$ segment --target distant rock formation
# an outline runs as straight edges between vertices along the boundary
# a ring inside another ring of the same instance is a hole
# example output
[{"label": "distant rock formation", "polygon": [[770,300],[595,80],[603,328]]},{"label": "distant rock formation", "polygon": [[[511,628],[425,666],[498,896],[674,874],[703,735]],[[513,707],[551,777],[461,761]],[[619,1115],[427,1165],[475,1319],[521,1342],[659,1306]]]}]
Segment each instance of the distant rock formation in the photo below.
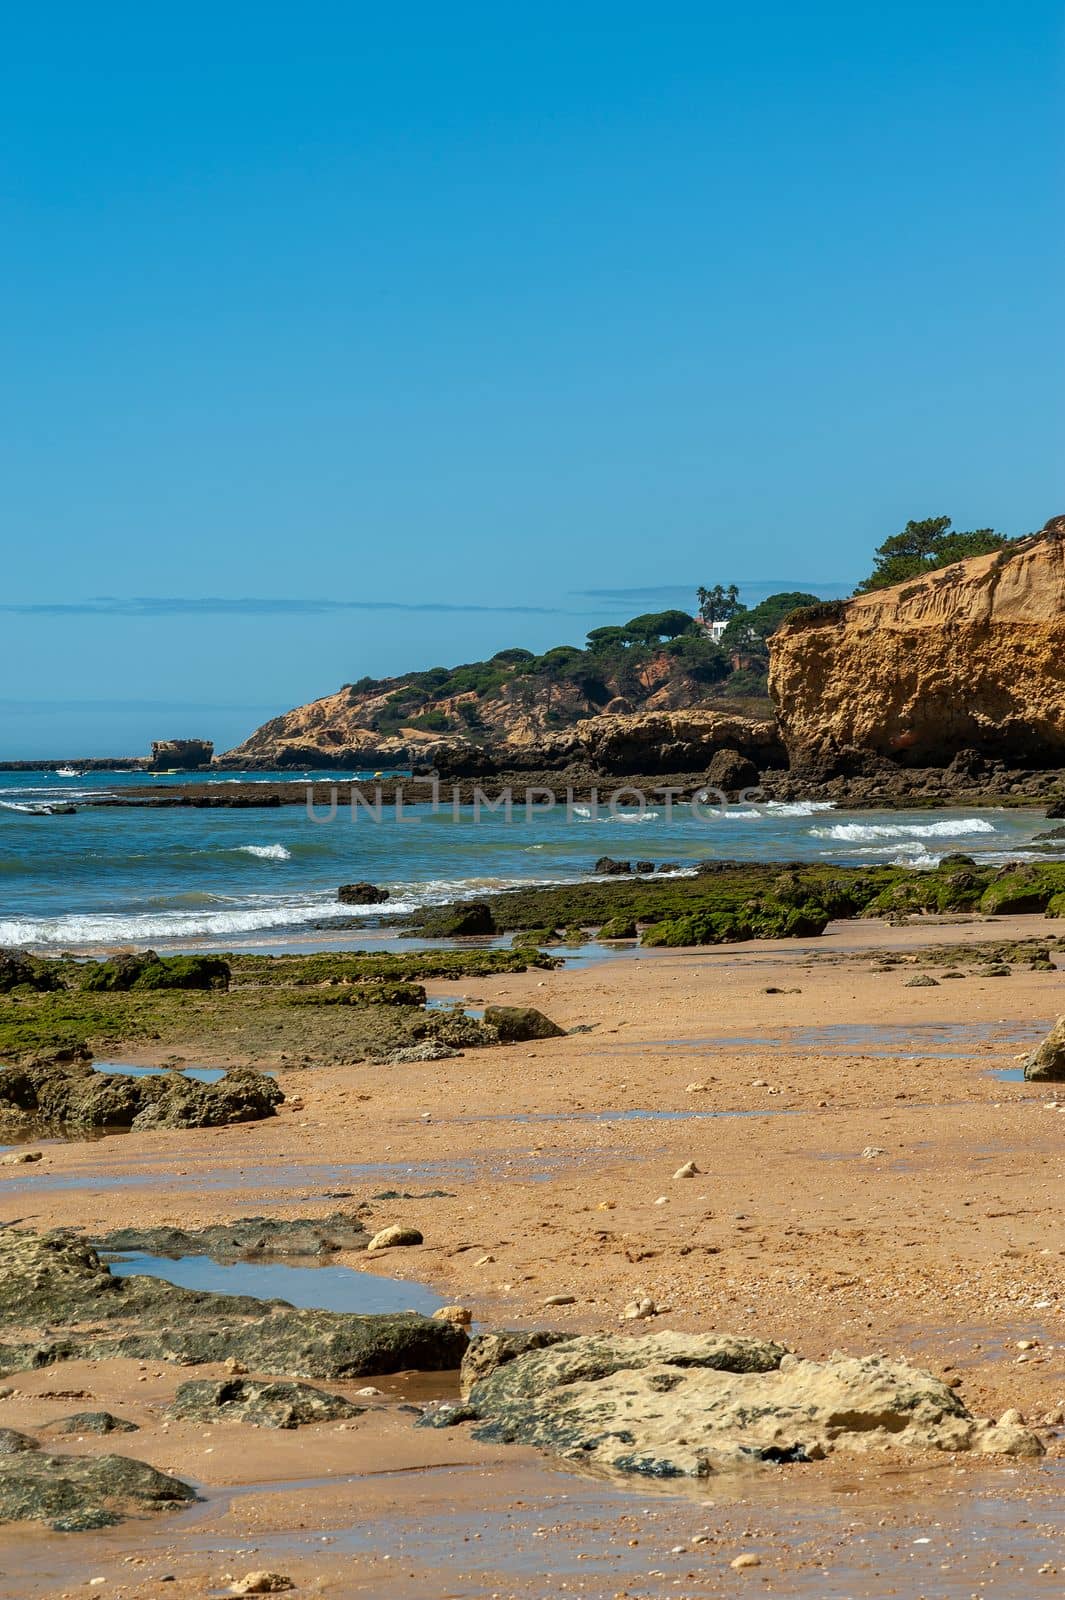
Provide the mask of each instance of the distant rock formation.
[{"label": "distant rock formation", "polygon": [[1056,766],[1065,761],[1065,517],[1056,517],[1038,534],[994,554],[973,558],[897,586],[808,609],[785,621],[771,640],[770,687],[792,768],[818,776],[855,769],[872,755],[909,767],[946,766],[955,759],[997,758],[1016,766]]},{"label": "distant rock formation", "polygon": [[166,770],[170,769],[189,770],[211,766],[214,750],[213,741],[197,739],[153,740],[147,766],[148,770]]}]

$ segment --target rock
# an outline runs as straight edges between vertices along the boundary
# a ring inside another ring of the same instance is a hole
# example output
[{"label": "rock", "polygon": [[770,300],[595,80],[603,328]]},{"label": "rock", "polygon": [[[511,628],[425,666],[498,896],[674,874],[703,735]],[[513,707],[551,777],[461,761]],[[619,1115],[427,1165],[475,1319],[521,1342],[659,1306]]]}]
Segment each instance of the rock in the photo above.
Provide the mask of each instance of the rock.
[{"label": "rock", "polygon": [[816,1460],[837,1449],[864,1452],[989,1449],[1009,1446],[1041,1454],[1040,1441],[1026,1429],[986,1444],[996,1431],[972,1416],[954,1391],[927,1372],[879,1357],[854,1358],[837,1353],[824,1362],[789,1355],[781,1345],[751,1338],[670,1334],[578,1337],[546,1348],[529,1350],[492,1369],[469,1388],[465,1407],[478,1421],[474,1436],[482,1441],[527,1443],[595,1468],[660,1477],[703,1476],[717,1468],[745,1463]]},{"label": "rock", "polygon": [[905,981],[904,987],[929,987],[938,986],[938,981],[929,975],[925,974],[919,974]]},{"label": "rock", "polygon": [[742,1570],[756,1568],[762,1565],[761,1558],[756,1554],[747,1552],[741,1554],[730,1562],[730,1569],[735,1570]]},{"label": "rock", "polygon": [[491,908],[486,903],[468,902],[426,914],[420,923],[421,931],[432,937],[446,938],[491,935],[498,932]]},{"label": "rock", "polygon": [[290,1429],[305,1424],[354,1418],[363,1415],[364,1408],[356,1406],[341,1396],[330,1394],[306,1384],[289,1381],[263,1381],[234,1377],[222,1381],[193,1380],[180,1385],[167,1411],[170,1417],[208,1422],[243,1422],[267,1428]]},{"label": "rock", "polygon": [[634,863],[633,869],[636,874],[647,875],[652,874],[655,869],[654,861],[638,860]]},{"label": "rock", "polygon": [[17,988],[26,988],[38,992],[50,992],[61,988],[61,981],[55,964],[26,954],[18,949],[0,948],[0,993],[8,993]]},{"label": "rock", "polygon": [[1045,1038],[1027,1057],[1024,1064],[1024,1078],[1031,1081],[1065,1082],[1065,1017],[1061,1017]]},{"label": "rock", "polygon": [[544,1299],[543,1304],[547,1307],[553,1307],[571,1305],[576,1303],[576,1296],[568,1293],[558,1293],[549,1296]]},{"label": "rock", "polygon": [[638,934],[637,924],[634,919],[622,916],[609,919],[598,929],[598,938],[602,941],[635,939]]},{"label": "rock", "polygon": [[485,1008],[484,1021],[486,1025],[495,1029],[500,1040],[506,1042],[520,1042],[560,1037],[564,1037],[565,1031],[536,1009],[531,1007],[492,1005]]},{"label": "rock", "polygon": [[38,1521],[49,1523],[56,1532],[74,1532],[114,1526],[122,1517],[142,1511],[172,1511],[199,1500],[193,1487],[140,1461],[116,1455],[54,1455],[41,1451],[28,1451],[0,1459],[0,1522]]},{"label": "rock", "polygon": [[117,1127],[210,1127],[256,1120],[273,1115],[284,1094],[273,1079],[246,1067],[232,1069],[216,1082],[209,1085],[174,1072],[142,1077],[96,1072],[87,1061],[65,1062],[48,1060],[0,1068],[0,1113],[8,1120],[21,1117],[32,1124],[43,1122],[81,1129]]},{"label": "rock", "polygon": [[621,1314],[621,1320],[649,1320],[659,1314],[659,1308],[652,1297],[644,1295],[636,1298],[625,1306]]},{"label": "rock", "polygon": [[193,1365],[236,1359],[255,1373],[320,1380],[367,1378],[408,1369],[435,1371],[457,1368],[469,1341],[463,1329],[414,1314],[358,1315],[290,1307],[284,1302],[190,1290],[145,1276],[115,1277],[83,1239],[66,1234],[37,1234],[9,1228],[0,1229],[0,1330],[10,1330],[7,1342],[0,1342],[0,1375],[64,1360],[122,1358]]},{"label": "rock", "polygon": [[390,896],[389,891],[367,882],[359,882],[340,886],[337,893],[338,899],[341,903],[352,904],[378,904],[387,901]]},{"label": "rock", "polygon": [[33,1164],[42,1160],[42,1152],[17,1151],[0,1158],[0,1165],[7,1166]]},{"label": "rock", "polygon": [[699,1174],[700,1170],[693,1161],[689,1161],[680,1167],[673,1175],[674,1180],[689,1178]]},{"label": "rock", "polygon": [[960,751],[1049,767],[1059,767],[1065,754],[1065,698],[1061,691],[1060,663],[1065,652],[1065,519],[1055,518],[1035,537],[1016,541],[999,553],[972,558],[892,587],[806,609],[785,620],[770,639],[770,686],[793,771],[839,770],[840,757],[848,750],[913,766],[943,766]]},{"label": "rock", "polygon": [[389,1052],[381,1058],[383,1064],[396,1065],[430,1062],[458,1057],[462,1052],[438,1040],[427,1040],[415,1045],[401,1047]]},{"label": "rock", "polygon": [[733,749],[722,748],[715,753],[706,771],[706,784],[713,789],[718,789],[732,795],[742,790],[757,787],[760,775],[758,769],[753,762]]},{"label": "rock", "polygon": [[249,1573],[231,1586],[231,1592],[236,1595],[243,1596],[284,1592],[296,1588],[293,1580],[286,1576],[275,1572],[261,1570]]},{"label": "rock", "polygon": [[89,964],[81,981],[81,989],[91,992],[118,992],[134,990],[225,990],[229,987],[230,967],[222,957],[198,955],[163,958],[150,950],[144,952],[126,954]]},{"label": "rock", "polygon": [[471,1325],[473,1320],[472,1311],[467,1307],[459,1305],[444,1305],[431,1314],[434,1319],[448,1322],[461,1327],[467,1327]]},{"label": "rock", "polygon": [[95,1434],[104,1435],[116,1432],[126,1433],[138,1430],[138,1425],[106,1411],[76,1413],[60,1419],[48,1425],[47,1431],[70,1435]]},{"label": "rock", "polygon": [[478,1335],[471,1340],[463,1357],[460,1373],[460,1392],[464,1399],[476,1383],[507,1363],[531,1351],[544,1349],[569,1340],[571,1335],[552,1330],[501,1330]]},{"label": "rock", "polygon": [[423,1235],[416,1227],[394,1224],[375,1233],[370,1239],[366,1247],[368,1253],[395,1247],[408,1247],[420,1245],[424,1242]]},{"label": "rock", "polygon": [[980,975],[987,977],[1003,977],[1011,975],[1011,969],[1008,965],[999,963],[990,965],[982,969]]},{"label": "rock", "polygon": [[593,868],[593,872],[598,875],[618,876],[630,874],[632,870],[630,862],[618,860],[607,856],[596,859]]},{"label": "rock", "polygon": [[92,1241],[98,1250],[116,1253],[140,1251],[156,1255],[204,1255],[217,1258],[271,1256],[311,1256],[364,1249],[370,1237],[363,1223],[356,1217],[343,1212],[335,1212],[323,1218],[282,1219],[250,1216],[196,1230],[168,1227],[119,1229]]},{"label": "rock", "polygon": [[867,1160],[874,1159],[884,1155],[888,1152],[882,1147],[867,1146],[861,1152],[861,1158]]},{"label": "rock", "polygon": [[17,1454],[27,1451],[34,1451],[40,1448],[39,1442],[30,1436],[17,1430],[6,1428],[0,1428],[0,1456]]}]

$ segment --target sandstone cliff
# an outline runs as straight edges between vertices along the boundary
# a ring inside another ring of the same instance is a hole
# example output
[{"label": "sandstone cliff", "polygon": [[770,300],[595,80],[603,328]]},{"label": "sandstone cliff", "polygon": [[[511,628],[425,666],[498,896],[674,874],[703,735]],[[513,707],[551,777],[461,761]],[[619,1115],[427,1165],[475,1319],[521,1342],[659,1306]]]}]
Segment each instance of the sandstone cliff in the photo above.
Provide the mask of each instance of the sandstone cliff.
[{"label": "sandstone cliff", "polygon": [[[742,713],[753,705],[737,699],[710,724],[703,706],[710,691],[690,664],[664,651],[619,672],[597,663],[529,673],[522,662],[501,660],[383,680],[366,680],[272,718],[219,761],[228,767],[346,767],[430,765],[449,750],[454,755],[450,770],[561,769],[576,762],[602,766],[604,770],[662,772],[699,769],[705,755],[728,743],[757,760],[783,755],[771,721],[752,734]],[[650,765],[630,764],[646,752]],[[755,701],[752,708],[768,710],[768,701]],[[656,742],[664,747],[659,758],[652,753]],[[472,679],[478,687],[454,689]]]},{"label": "sandstone cliff", "polygon": [[860,754],[888,757],[909,766],[943,766],[964,749],[1023,765],[1060,765],[1065,759],[1065,516],[1051,520],[1040,534],[992,555],[974,558],[898,586],[807,610],[786,621],[771,640],[770,686],[791,763],[797,770],[822,771],[841,768]]}]

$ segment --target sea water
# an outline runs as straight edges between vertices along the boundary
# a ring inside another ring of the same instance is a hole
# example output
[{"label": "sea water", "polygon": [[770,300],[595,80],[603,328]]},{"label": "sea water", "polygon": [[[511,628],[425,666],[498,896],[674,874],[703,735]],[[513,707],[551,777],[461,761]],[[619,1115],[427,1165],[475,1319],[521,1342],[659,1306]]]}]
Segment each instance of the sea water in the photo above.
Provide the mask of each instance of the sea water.
[{"label": "sea water", "polygon": [[[683,873],[708,860],[835,862],[846,866],[895,863],[931,868],[945,852],[962,850],[989,864],[1022,858],[1050,859],[1034,837],[1048,826],[1036,809],[959,808],[847,812],[823,803],[666,807],[650,795],[644,808],[622,805],[596,815],[586,806],[526,809],[516,802],[509,823],[500,812],[407,804],[400,820],[387,804],[379,821],[341,805],[334,820],[311,820],[304,804],[268,809],[93,807],[85,802],[101,792],[132,793],[148,779],[140,773],[61,779],[50,773],[0,774],[0,945],[73,952],[120,944],[200,944],[218,948],[256,935],[306,937],[312,931],[378,925],[381,908],[340,905],[337,885],[364,879],[390,890],[387,911],[398,912],[514,886],[575,882],[590,877],[597,856],[671,862]],[[33,809],[60,796],[80,807],[75,815],[42,815]],[[255,774],[254,780],[304,782],[302,774]],[[211,776],[219,786],[244,778],[228,772]],[[352,776],[328,773],[327,783]]]}]

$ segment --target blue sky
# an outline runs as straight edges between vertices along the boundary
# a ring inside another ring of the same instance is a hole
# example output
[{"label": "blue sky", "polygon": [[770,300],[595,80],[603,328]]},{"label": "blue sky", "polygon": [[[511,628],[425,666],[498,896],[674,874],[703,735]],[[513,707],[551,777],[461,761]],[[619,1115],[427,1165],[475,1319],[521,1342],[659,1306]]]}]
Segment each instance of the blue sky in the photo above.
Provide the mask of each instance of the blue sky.
[{"label": "blue sky", "polygon": [[911,517],[949,513],[958,525],[1027,532],[1060,510],[1062,16],[1059,4],[724,4],[346,5],[192,4],[174,6],[8,8],[0,54],[0,351],[0,503],[5,551],[0,599],[0,755],[125,753],[155,736],[203,734],[226,746],[273,712],[361,676],[474,658],[512,642],[540,649],[716,581],[839,592],[868,570],[872,547]]}]

